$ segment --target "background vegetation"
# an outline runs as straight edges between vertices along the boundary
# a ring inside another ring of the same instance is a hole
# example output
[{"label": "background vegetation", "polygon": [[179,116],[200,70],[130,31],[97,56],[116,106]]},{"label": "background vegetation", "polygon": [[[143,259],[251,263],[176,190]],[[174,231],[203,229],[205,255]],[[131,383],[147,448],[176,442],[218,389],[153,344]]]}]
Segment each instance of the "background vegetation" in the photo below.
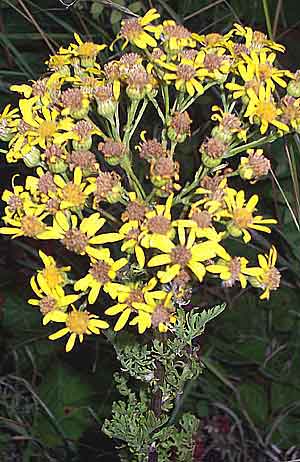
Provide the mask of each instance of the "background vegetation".
[{"label": "background vegetation", "polygon": [[[277,216],[280,225],[272,238],[280,253],[280,265],[283,277],[282,288],[267,302],[257,302],[250,290],[232,293],[222,289],[217,293],[199,294],[199,306],[204,306],[211,299],[226,300],[228,305],[222,316],[215,321],[201,340],[201,359],[207,368],[200,379],[188,386],[173,415],[174,422],[183,410],[193,409],[203,423],[196,437],[195,461],[285,461],[300,458],[300,384],[299,380],[300,340],[299,294],[300,249],[299,136],[293,135],[286,141],[267,146],[273,162],[273,176],[255,185],[257,194],[264,195],[266,212]],[[112,351],[101,337],[96,342],[86,343],[74,353],[66,355],[60,342],[51,343],[47,339],[47,331],[40,326],[39,318],[25,300],[29,297],[28,280],[38,261],[36,249],[26,239],[13,242],[0,238],[0,245],[0,347],[0,460],[4,462],[59,461],[116,461],[112,444],[100,431],[104,419],[110,415],[114,394],[111,376],[118,366]],[[117,30],[127,8],[140,15],[150,7],[157,7],[164,16],[173,18],[198,33],[225,32],[237,21],[267,32],[287,47],[282,64],[295,71],[300,63],[300,3],[296,0],[215,0],[151,0],[129,1],[121,0],[83,1],[67,8],[58,0],[0,0],[0,110],[15,97],[9,91],[10,84],[36,78],[45,71],[43,61],[62,44],[68,44],[74,31],[87,38],[100,42],[109,42]],[[207,107],[214,99],[203,99],[199,114],[194,114],[195,126],[201,127],[208,123]],[[0,160],[1,188],[8,186],[16,168]],[[192,144],[186,145],[180,155],[187,155],[203,134],[195,129]],[[45,251],[55,251],[48,246]]]}]

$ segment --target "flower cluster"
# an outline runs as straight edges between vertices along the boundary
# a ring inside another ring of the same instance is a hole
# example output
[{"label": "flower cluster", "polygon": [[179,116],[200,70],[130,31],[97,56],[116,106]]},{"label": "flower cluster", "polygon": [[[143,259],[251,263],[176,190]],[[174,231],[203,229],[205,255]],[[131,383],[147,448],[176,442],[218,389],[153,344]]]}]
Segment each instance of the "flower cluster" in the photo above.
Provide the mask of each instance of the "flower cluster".
[{"label": "flower cluster", "polygon": [[[44,323],[62,323],[64,327],[49,337],[53,340],[68,334],[67,351],[72,350],[76,337],[82,342],[84,335],[96,334],[109,327],[109,317],[117,317],[113,330],[119,331],[128,323],[137,327],[140,334],[151,328],[164,332],[175,327],[176,312],[187,292],[206,283],[259,288],[261,299],[268,299],[271,292],[280,286],[280,274],[276,266],[277,253],[274,247],[266,254],[258,254],[258,263],[247,261],[242,248],[259,233],[269,233],[276,220],[262,217],[257,210],[259,196],[248,194],[248,183],[243,191],[233,185],[234,177],[252,183],[269,174],[270,161],[264,154],[262,146],[294,130],[300,130],[300,75],[276,67],[276,54],[284,52],[284,47],[270,40],[262,33],[237,24],[226,34],[198,35],[169,19],[158,24],[159,14],[152,8],[143,17],[124,20],[116,40],[109,46],[84,41],[75,33],[75,42],[49,58],[47,75],[29,84],[15,85],[10,89],[20,94],[18,109],[6,107],[0,117],[0,139],[8,143],[7,162],[23,161],[33,172],[24,179],[14,176],[12,190],[3,192],[3,200],[6,204],[1,233],[17,238],[22,236],[39,240],[56,240],[66,258],[71,254],[80,261],[81,277],[70,279],[71,267],[59,267],[52,257],[39,253],[44,266],[30,281],[37,298],[28,301],[40,310]],[[181,175],[182,166],[177,157],[178,145],[191,138],[193,123],[189,109],[194,102],[213,86],[219,102],[211,107],[211,132],[201,141],[197,161],[199,168],[186,184]],[[147,110],[156,114],[158,130],[146,132],[141,126]],[[119,59],[109,57],[109,51],[120,42],[123,46]],[[232,238],[239,243],[240,252],[234,255],[229,249]],[[242,158],[230,164],[242,152]],[[96,306],[105,303],[104,310]]]}]

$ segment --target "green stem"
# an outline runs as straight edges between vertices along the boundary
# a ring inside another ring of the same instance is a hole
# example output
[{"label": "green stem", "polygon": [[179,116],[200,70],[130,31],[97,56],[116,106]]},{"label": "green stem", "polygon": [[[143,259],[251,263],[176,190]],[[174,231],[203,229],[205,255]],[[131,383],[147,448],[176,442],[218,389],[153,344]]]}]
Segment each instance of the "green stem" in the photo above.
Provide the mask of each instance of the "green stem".
[{"label": "green stem", "polygon": [[143,115],[148,104],[148,99],[144,99],[143,104],[139,112],[138,116],[137,116],[133,125],[127,138],[127,143],[129,146],[129,143]]},{"label": "green stem", "polygon": [[163,93],[164,102],[165,106],[165,118],[166,120],[169,114],[170,108],[169,93],[168,86],[166,85],[164,85],[162,89]]},{"label": "green stem", "polygon": [[191,97],[189,97],[183,101],[182,106],[180,109],[181,112],[183,112],[187,110],[196,100],[210,88],[215,85],[216,85],[216,82],[211,82],[204,87],[204,93],[200,94],[196,94],[195,96]]},{"label": "green stem", "polygon": [[123,168],[127,175],[130,185],[135,191],[137,195],[140,199],[145,199],[146,195],[144,190],[139,180],[136,176],[132,168],[131,162],[128,156],[126,156],[126,158],[122,160],[121,167]]},{"label": "green stem", "polygon": [[267,143],[271,143],[278,139],[278,136],[274,135],[270,135],[261,138],[258,140],[252,141],[254,142],[247,143],[241,146],[239,146],[228,151],[228,152],[224,157],[224,158],[228,158],[245,151],[245,150],[256,147],[261,146]]},{"label": "green stem", "polygon": [[131,103],[130,108],[128,114],[127,122],[126,126],[125,131],[123,142],[127,147],[128,145],[128,139],[130,135],[130,133],[132,129],[132,125],[140,100],[133,100]]},{"label": "green stem", "polygon": [[149,99],[157,111],[157,112],[163,123],[164,125],[165,123],[165,117],[160,108],[155,98],[149,96]]},{"label": "green stem", "polygon": [[183,198],[185,202],[187,198],[186,196],[191,192],[191,191],[197,187],[200,181],[207,173],[209,169],[200,165],[199,169],[198,170],[195,175],[194,181],[190,184],[187,184],[178,195],[174,198],[173,203],[174,205],[183,202]]},{"label": "green stem", "polygon": [[271,39],[273,38],[272,29],[271,21],[270,16],[269,8],[268,4],[268,0],[262,0],[264,12],[266,23],[268,34]]},{"label": "green stem", "polygon": [[115,114],[115,118],[116,132],[118,139],[120,139],[120,129],[119,112],[119,103],[117,103]]}]

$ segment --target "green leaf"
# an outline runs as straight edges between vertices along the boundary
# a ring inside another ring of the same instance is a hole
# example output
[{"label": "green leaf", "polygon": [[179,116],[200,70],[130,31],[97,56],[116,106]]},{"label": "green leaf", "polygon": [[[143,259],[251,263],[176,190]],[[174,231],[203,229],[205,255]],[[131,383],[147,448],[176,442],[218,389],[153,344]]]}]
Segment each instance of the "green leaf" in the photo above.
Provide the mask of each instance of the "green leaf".
[{"label": "green leaf", "polygon": [[[64,432],[66,437],[74,440],[79,439],[89,424],[87,407],[91,405],[92,399],[93,389],[88,380],[87,376],[83,377],[76,371],[62,363],[58,362],[44,377],[41,385],[37,391],[40,398],[45,404],[54,416],[57,422]],[[43,413],[39,413],[33,429],[35,435],[43,441],[43,443],[51,447],[61,444],[61,437],[53,427],[48,417]]]},{"label": "green leaf", "polygon": [[110,17],[110,21],[112,25],[113,25],[120,22],[122,18],[122,16],[123,16],[121,12],[117,10],[113,10]]},{"label": "green leaf", "polygon": [[127,7],[133,12],[136,13],[138,13],[143,10],[144,7],[142,3],[143,2],[137,1],[132,3]]},{"label": "green leaf", "polygon": [[267,418],[268,412],[267,399],[264,388],[255,383],[251,382],[240,385],[239,389],[241,400],[247,411],[247,412],[255,424],[260,426],[264,426]]}]

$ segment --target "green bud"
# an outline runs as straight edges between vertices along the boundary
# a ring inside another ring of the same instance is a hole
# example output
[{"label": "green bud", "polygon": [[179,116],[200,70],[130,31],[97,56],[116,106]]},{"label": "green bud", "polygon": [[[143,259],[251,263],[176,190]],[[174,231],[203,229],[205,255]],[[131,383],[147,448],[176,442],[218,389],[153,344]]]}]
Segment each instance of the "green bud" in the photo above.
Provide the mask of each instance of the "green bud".
[{"label": "green bud", "polygon": [[217,139],[221,141],[225,144],[229,144],[232,140],[233,138],[233,134],[228,130],[219,126],[215,126],[212,130],[211,135],[212,137]]},{"label": "green bud", "polygon": [[116,111],[117,106],[117,102],[116,101],[112,99],[109,99],[105,101],[98,101],[97,110],[99,115],[108,119],[110,119],[112,118]]},{"label": "green bud", "polygon": [[141,100],[145,97],[147,92],[146,88],[141,89],[141,90],[136,88],[132,86],[128,86],[126,89],[126,92],[128,96],[131,100]]},{"label": "green bud", "polygon": [[106,199],[108,203],[113,204],[118,203],[124,193],[124,189],[122,188],[121,184],[120,184],[113,187],[111,192],[109,193],[108,194]]},{"label": "green bud", "polygon": [[254,173],[253,169],[248,165],[241,165],[238,170],[241,178],[245,180],[251,180],[255,176]]},{"label": "green bud", "polygon": [[30,168],[38,167],[37,166],[41,164],[40,163],[41,158],[40,157],[40,150],[35,147],[33,147],[23,158],[23,160],[26,166]]},{"label": "green bud", "polygon": [[70,114],[73,118],[78,120],[83,119],[86,117],[89,111],[89,105],[87,105],[78,110],[70,111]]},{"label": "green bud", "polygon": [[169,127],[167,133],[168,138],[172,141],[175,142],[179,143],[183,143],[186,139],[187,138],[187,134],[178,134],[174,128],[173,127]]},{"label": "green bud", "polygon": [[58,174],[63,173],[68,169],[68,166],[66,162],[62,159],[59,159],[53,163],[49,163],[48,165],[49,169],[52,173]]},{"label": "green bud", "polygon": [[77,140],[73,140],[72,142],[72,145],[74,150],[90,150],[90,149],[92,146],[92,136],[88,136],[81,141]]},{"label": "green bud", "polygon": [[201,157],[203,165],[209,168],[214,168],[220,165],[222,161],[222,157],[217,158],[213,158],[208,155],[207,153],[203,152]]},{"label": "green bud", "polygon": [[227,226],[227,230],[230,235],[237,238],[242,236],[242,231],[237,225],[232,222],[230,222]]},{"label": "green bud", "polygon": [[300,81],[296,80],[292,80],[288,83],[287,88],[287,93],[291,96],[297,98],[299,98],[300,96]]}]

